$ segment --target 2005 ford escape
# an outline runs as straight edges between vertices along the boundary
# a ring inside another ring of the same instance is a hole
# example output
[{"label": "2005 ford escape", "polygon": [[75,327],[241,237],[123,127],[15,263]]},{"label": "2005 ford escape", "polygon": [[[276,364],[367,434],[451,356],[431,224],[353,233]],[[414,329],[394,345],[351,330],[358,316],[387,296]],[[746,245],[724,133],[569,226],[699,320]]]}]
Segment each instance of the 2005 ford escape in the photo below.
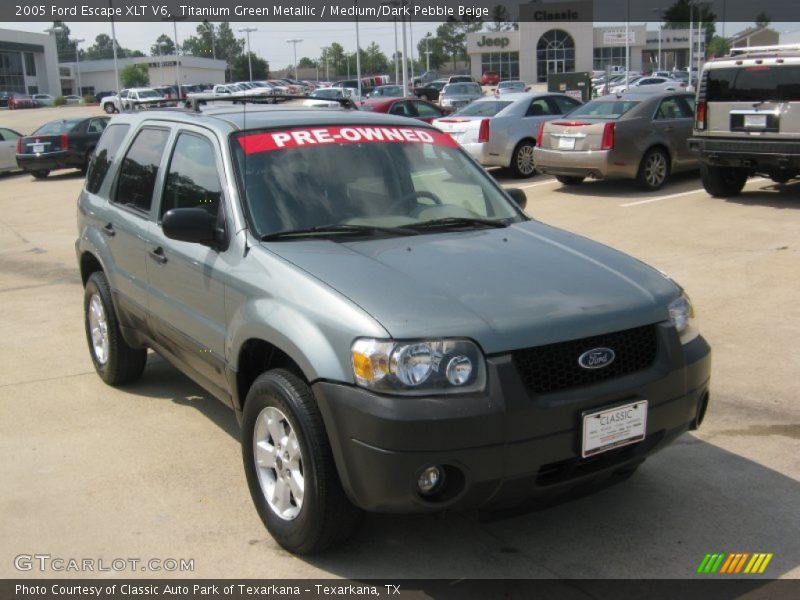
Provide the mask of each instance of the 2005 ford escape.
[{"label": "2005 ford escape", "polygon": [[244,467],[254,503],[269,531],[281,545],[297,553],[312,553],[345,539],[363,511],[417,512],[470,507],[491,510],[514,506],[525,500],[582,492],[628,476],[646,457],[701,422],[708,398],[710,349],[697,330],[691,305],[680,287],[666,276],[617,251],[528,218],[520,208],[525,196],[519,191],[504,192],[450,137],[421,122],[356,111],[247,106],[194,112],[161,110],[115,117],[101,139],[79,200],[77,253],[85,289],[86,334],[96,371],[111,386],[129,382],[142,375],[149,347],[234,409],[241,424]]}]

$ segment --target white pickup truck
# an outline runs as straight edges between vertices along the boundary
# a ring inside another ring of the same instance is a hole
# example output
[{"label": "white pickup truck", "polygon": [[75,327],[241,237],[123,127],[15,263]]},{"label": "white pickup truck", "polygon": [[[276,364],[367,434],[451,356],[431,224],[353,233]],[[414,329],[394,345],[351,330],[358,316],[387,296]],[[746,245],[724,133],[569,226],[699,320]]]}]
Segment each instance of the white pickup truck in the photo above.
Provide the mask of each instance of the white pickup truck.
[{"label": "white pickup truck", "polygon": [[101,102],[101,108],[108,114],[118,113],[138,109],[143,107],[159,105],[150,105],[151,101],[166,100],[161,94],[150,88],[130,88],[121,90],[118,94],[103,98]]}]

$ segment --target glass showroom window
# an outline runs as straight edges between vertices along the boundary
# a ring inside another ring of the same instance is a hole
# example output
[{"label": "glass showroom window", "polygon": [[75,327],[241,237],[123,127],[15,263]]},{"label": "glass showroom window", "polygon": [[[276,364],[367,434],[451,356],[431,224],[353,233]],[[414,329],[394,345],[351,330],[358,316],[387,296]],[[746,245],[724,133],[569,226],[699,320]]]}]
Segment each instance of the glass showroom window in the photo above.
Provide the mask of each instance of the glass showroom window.
[{"label": "glass showroom window", "polygon": [[14,92],[26,93],[24,82],[22,58],[22,54],[18,52],[0,52],[0,90]]},{"label": "glass showroom window", "polygon": [[515,79],[519,79],[519,52],[503,52],[499,53],[484,53],[481,55],[482,67],[482,72],[491,71],[499,72],[501,80]]},{"label": "glass showroom window", "polygon": [[574,40],[566,31],[554,29],[545,33],[539,40],[537,46],[537,78],[539,82],[546,82],[548,74],[575,72],[575,45]]},{"label": "glass showroom window", "polygon": [[594,48],[594,64],[593,68],[597,70],[604,70],[613,66],[625,67],[625,48],[624,47],[610,47]]}]

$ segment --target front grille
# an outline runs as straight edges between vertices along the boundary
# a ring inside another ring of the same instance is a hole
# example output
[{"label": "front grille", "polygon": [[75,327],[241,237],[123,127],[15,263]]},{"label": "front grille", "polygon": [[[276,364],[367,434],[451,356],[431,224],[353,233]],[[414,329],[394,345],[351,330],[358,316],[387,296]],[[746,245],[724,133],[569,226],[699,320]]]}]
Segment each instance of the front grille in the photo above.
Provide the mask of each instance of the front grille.
[{"label": "front grille", "polygon": [[[531,394],[545,394],[591,384],[632,373],[650,367],[655,360],[657,349],[656,330],[654,324],[641,327],[582,339],[519,350],[513,353],[513,361],[524,384]],[[597,369],[587,369],[579,366],[578,359],[584,352],[595,348],[611,348],[615,354],[614,361],[608,366]]]}]

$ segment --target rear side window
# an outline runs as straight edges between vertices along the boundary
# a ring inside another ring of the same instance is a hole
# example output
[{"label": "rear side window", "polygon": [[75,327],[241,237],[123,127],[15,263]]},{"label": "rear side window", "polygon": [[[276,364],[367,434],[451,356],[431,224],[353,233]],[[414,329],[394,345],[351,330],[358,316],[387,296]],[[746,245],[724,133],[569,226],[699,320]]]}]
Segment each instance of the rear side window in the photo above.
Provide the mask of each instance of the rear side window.
[{"label": "rear side window", "polygon": [[550,102],[554,102],[557,107],[558,111],[556,114],[563,114],[568,112],[580,105],[580,102],[568,97],[562,96],[553,96],[549,98]]},{"label": "rear side window", "polygon": [[116,203],[148,213],[151,207],[154,186],[165,145],[170,132],[164,129],[146,128],[140,131],[131,145],[121,164],[116,194],[114,199]]},{"label": "rear side window", "polygon": [[711,102],[800,101],[800,66],[794,65],[777,66],[755,65],[749,67],[709,69],[708,73],[706,99]]},{"label": "rear side window", "polygon": [[611,119],[618,119],[637,105],[640,101],[634,101],[616,100],[612,101],[604,100],[594,100],[580,106],[570,113],[569,117],[576,117],[578,116]]},{"label": "rear side window", "polygon": [[457,113],[459,116],[494,116],[513,103],[510,101],[497,101],[487,100],[485,101],[477,101],[467,106]]},{"label": "rear side window", "polygon": [[218,213],[221,195],[221,188],[217,172],[217,165],[213,145],[205,138],[193,134],[181,133],[177,140],[167,173],[161,209],[161,215],[174,208],[203,208],[215,217]]},{"label": "rear side window", "polygon": [[98,192],[115,157],[119,149],[121,143],[128,131],[130,126],[127,124],[115,124],[107,127],[100,139],[95,151],[95,156],[92,162],[86,178],[86,187],[89,192],[94,193]]}]

